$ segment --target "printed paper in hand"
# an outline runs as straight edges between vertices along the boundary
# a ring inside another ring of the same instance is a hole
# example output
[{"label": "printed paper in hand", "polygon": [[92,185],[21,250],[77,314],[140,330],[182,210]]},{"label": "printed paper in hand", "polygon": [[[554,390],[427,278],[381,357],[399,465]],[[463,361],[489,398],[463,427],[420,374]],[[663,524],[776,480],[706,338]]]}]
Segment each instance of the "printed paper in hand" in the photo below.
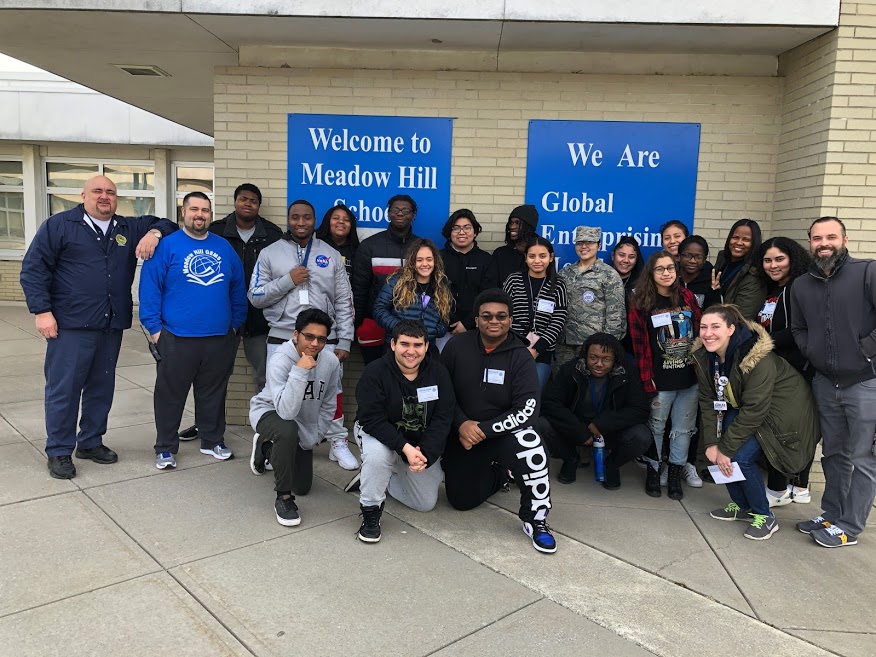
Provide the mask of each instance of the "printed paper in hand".
[{"label": "printed paper in hand", "polygon": [[746,480],[737,462],[732,462],[733,469],[732,474],[728,477],[724,476],[717,465],[710,465],[708,468],[716,484],[724,484],[732,482]]}]

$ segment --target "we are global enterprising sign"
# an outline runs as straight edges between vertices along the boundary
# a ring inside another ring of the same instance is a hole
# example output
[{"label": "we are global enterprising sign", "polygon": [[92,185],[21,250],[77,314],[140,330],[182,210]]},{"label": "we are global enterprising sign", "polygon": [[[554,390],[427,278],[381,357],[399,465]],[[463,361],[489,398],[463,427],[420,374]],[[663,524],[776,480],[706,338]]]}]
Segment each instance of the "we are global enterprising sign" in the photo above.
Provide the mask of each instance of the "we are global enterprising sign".
[{"label": "we are global enterprising sign", "polygon": [[440,231],[449,214],[452,118],[440,118],[301,114],[288,114],[288,200],[305,199],[315,205],[318,224],[324,212],[338,203],[346,204],[356,215],[360,238],[387,227],[387,201],[396,194],[409,194],[419,206],[413,230],[418,235],[440,241]]},{"label": "we are global enterprising sign", "polygon": [[646,257],[662,245],[658,227],[674,218],[693,228],[700,131],[700,124],[671,123],[533,120],[529,122],[526,191],[526,202],[537,206],[540,216],[538,232],[553,243],[560,264],[577,261],[572,241],[575,227],[581,225],[602,227],[601,255],[605,257],[622,235],[634,235],[638,240]]}]

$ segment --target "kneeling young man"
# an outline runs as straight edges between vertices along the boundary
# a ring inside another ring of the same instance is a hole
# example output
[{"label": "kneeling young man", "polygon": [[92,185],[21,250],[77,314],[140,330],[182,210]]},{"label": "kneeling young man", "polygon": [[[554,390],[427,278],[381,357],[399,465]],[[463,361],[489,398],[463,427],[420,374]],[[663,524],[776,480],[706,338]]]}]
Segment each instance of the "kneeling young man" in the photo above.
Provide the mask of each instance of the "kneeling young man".
[{"label": "kneeling young man", "polygon": [[304,496],[310,491],[313,477],[313,448],[325,439],[335,414],[339,361],[331,351],[323,351],[333,322],[326,313],[317,309],[307,309],[298,314],[292,340],[282,344],[268,362],[265,388],[250,400],[250,422],[255,431],[251,463],[254,474],[264,474],[269,445],[277,496],[275,507],[277,521],[284,526],[297,526],[301,521],[293,493]]},{"label": "kneeling young man", "polygon": [[460,511],[477,507],[506,484],[510,472],[521,493],[519,517],[536,550],[548,553],[556,552],[556,542],[545,520],[551,507],[547,452],[534,426],[539,406],[539,384],[534,360],[525,343],[510,333],[512,301],[509,295],[498,288],[483,291],[476,299],[474,306],[477,330],[455,335],[445,347],[441,357],[452,379],[457,402],[452,432],[447,442],[443,460],[446,493],[450,504]]},{"label": "kneeling young man", "polygon": [[425,512],[434,508],[443,474],[440,461],[455,409],[455,398],[449,374],[442,364],[428,355],[427,331],[422,323],[404,319],[394,327],[390,348],[383,357],[368,364],[357,385],[356,394],[358,409],[354,433],[362,451],[362,468],[351,484],[359,478],[360,502],[363,520],[357,535],[364,542],[378,542],[381,536],[380,521],[387,492],[398,501],[415,510]]},{"label": "kneeling young man", "polygon": [[637,374],[630,375],[626,368],[623,349],[618,339],[604,333],[596,333],[587,338],[578,357],[562,365],[554,378],[547,386],[542,402],[542,413],[537,426],[552,456],[562,459],[563,463],[558,476],[559,483],[568,484],[575,482],[579,460],[577,446],[591,445],[594,438],[601,435],[605,440],[607,452],[603,487],[611,491],[621,486],[619,468],[629,461],[645,453],[652,442],[652,434],[647,426],[650,410],[650,404]]}]

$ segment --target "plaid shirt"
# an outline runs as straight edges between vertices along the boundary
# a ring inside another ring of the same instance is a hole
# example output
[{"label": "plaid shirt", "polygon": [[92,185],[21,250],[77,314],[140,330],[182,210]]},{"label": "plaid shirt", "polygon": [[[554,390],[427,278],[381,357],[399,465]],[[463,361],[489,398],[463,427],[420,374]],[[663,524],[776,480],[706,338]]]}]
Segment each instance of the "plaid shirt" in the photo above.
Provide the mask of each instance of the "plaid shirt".
[{"label": "plaid shirt", "polygon": [[[628,315],[629,336],[633,347],[633,351],[645,391],[650,394],[656,393],[657,389],[654,380],[652,346],[650,340],[647,322],[650,317],[650,313],[647,314],[631,305]],[[681,306],[688,306],[692,313],[693,330],[698,333],[701,316],[701,310],[694,294],[685,288],[680,288]]]}]

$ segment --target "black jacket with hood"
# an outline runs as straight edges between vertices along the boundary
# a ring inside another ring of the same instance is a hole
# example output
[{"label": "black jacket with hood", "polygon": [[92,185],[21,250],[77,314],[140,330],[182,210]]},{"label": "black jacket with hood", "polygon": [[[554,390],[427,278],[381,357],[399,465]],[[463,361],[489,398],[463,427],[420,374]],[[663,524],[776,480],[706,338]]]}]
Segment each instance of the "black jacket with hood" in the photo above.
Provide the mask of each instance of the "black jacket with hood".
[{"label": "black jacket with hood", "polygon": [[[256,216],[253,234],[247,242],[243,241],[239,235],[234,212],[222,219],[214,222],[207,228],[210,232],[220,236],[227,240],[241,259],[243,264],[245,280],[248,288],[260,253],[262,249],[282,238],[283,232],[278,226],[260,216]],[[270,327],[261,309],[255,307],[248,301],[247,317],[241,332],[245,337],[267,335]]]},{"label": "black jacket with hood", "polygon": [[589,437],[588,425],[591,421],[604,434],[615,434],[637,424],[646,424],[650,415],[650,402],[642,386],[638,372],[628,373],[624,357],[617,363],[608,377],[604,410],[594,418],[586,418],[585,402],[590,393],[590,373],[583,358],[575,358],[562,365],[546,388],[542,402],[542,416],[548,420],[557,433],[566,436]]},{"label": "black jacket with hood", "polygon": [[[455,408],[454,390],[449,374],[442,364],[427,354],[420,365],[417,377],[412,382],[404,376],[396,363],[394,351],[387,351],[383,356],[366,367],[356,386],[357,418],[364,431],[403,457],[402,449],[406,443],[419,447],[427,461],[427,468],[435,464],[443,452],[450,430]],[[418,389],[438,386],[438,400],[418,402]]]},{"label": "black jacket with hood", "polygon": [[[480,428],[488,439],[506,434],[515,429],[530,426],[538,416],[540,393],[534,360],[525,345],[510,332],[504,341],[491,352],[486,353],[479,331],[475,330],[456,335],[449,340],[441,355],[453,383],[457,402],[452,428],[456,431],[463,422],[470,420],[477,421]],[[491,379],[495,383],[488,381],[488,370],[492,370]]]},{"label": "black jacket with hood", "polygon": [[829,378],[835,386],[844,387],[876,378],[876,272],[873,260],[852,258],[846,252],[828,276],[813,263],[808,273],[795,279],[791,292],[791,329],[795,340],[803,355],[819,373]]},{"label": "black jacket with hood", "polygon": [[689,283],[685,283],[682,279],[679,279],[682,286],[688,289],[694,294],[702,311],[710,306],[721,303],[721,291],[713,290],[711,286],[711,279],[713,267],[710,263],[706,262],[697,277]]},{"label": "black jacket with hood", "polygon": [[449,324],[452,325],[461,321],[467,330],[475,329],[475,320],[473,310],[474,301],[478,294],[484,290],[499,287],[498,272],[492,256],[478,247],[476,240],[471,250],[466,253],[458,252],[448,240],[441,252],[446,276],[450,283],[455,306],[451,313]]}]

